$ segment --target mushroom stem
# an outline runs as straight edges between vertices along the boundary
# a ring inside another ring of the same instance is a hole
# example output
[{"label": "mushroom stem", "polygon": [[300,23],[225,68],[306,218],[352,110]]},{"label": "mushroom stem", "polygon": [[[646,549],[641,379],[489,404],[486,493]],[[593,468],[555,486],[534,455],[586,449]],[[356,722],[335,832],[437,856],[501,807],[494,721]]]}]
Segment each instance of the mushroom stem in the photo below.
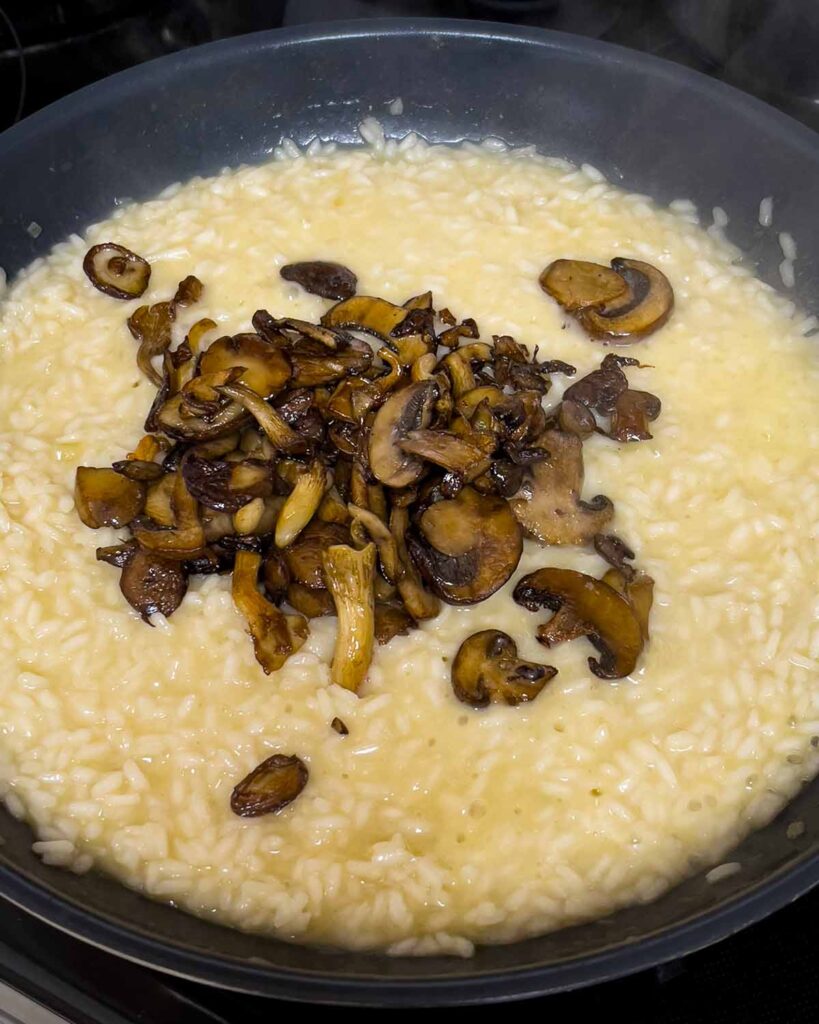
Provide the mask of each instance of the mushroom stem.
[{"label": "mushroom stem", "polygon": [[275,449],[288,452],[304,448],[304,441],[285,421],[281,416],[256,393],[244,385],[234,383],[223,385],[217,389],[220,393],[232,399],[254,417]]},{"label": "mushroom stem", "polygon": [[313,517],[323,498],[328,482],[327,473],[324,463],[319,459],[314,459],[296,481],[295,485],[280,511],[275,530],[275,545],[281,549],[292,543]]},{"label": "mushroom stem", "polygon": [[356,693],[367,673],[372,657],[374,641],[374,600],[373,591],[376,549],[372,543],[360,551],[347,545],[332,545],[323,554],[324,577],[335,603],[338,620],[338,629],[331,671],[332,682]]},{"label": "mushroom stem", "polygon": [[258,553],[240,549],[236,554],[232,582],[232,597],[237,608],[247,621],[248,629],[253,641],[256,657],[266,674],[281,668],[291,654],[298,650],[306,640],[308,633],[307,621],[300,615],[285,615],[274,605],[263,597],[257,588],[257,579],[262,557]]}]

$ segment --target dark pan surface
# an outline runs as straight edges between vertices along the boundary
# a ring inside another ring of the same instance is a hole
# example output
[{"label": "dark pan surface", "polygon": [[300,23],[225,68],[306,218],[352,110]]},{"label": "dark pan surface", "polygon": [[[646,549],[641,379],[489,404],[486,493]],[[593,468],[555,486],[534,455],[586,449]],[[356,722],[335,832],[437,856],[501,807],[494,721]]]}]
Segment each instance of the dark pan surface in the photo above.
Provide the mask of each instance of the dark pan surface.
[{"label": "dark pan surface", "polygon": [[[664,202],[691,197],[705,213],[718,205],[730,215],[728,234],[752,259],[762,277],[777,286],[781,253],[775,233],[757,223],[760,198],[774,195],[776,230],[793,232],[799,246],[795,293],[807,311],[819,312],[815,283],[819,261],[819,142],[814,133],[749,97],[693,72],[634,52],[567,35],[470,23],[404,20],[342,24],[305,31],[277,31],[220,42],[137,67],[69,96],[0,136],[0,263],[10,275],[65,236],[108,214],[117,199],[146,199],[174,181],[244,162],[262,162],[284,135],[304,144],[317,135],[352,143],[362,117],[375,113],[393,136],[413,130],[440,142],[497,135],[513,145],[534,144],[543,152],[598,166],[614,182]],[[139,961],[211,984],[290,998],[401,1006],[511,998],[590,984],[676,957],[731,933],[783,905],[819,881],[819,786],[812,784],[769,827],[753,835],[731,856],[743,864],[742,872],[714,886],[695,876],[656,902],[597,922],[513,945],[479,949],[474,959],[398,959],[312,950],[232,931],[154,903],[101,876],[78,876],[45,866],[30,852],[31,832],[5,814],[0,823],[0,894],[71,933]],[[799,818],[807,829],[795,842],[785,837],[786,825]],[[404,114],[391,117],[385,104],[400,95]],[[33,221],[43,229],[35,239],[27,228]]]}]

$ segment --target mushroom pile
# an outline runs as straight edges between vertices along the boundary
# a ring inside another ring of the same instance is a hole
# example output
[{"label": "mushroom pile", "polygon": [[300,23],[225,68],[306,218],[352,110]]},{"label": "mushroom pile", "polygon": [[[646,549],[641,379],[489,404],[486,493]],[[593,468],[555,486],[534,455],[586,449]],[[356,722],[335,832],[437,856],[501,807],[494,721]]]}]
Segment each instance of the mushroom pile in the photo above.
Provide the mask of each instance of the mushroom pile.
[{"label": "mushroom pile", "polygon": [[[615,510],[607,496],[583,497],[583,441],[595,432],[623,443],[650,438],[649,425],[661,411],[657,397],[630,388],[624,369],[640,365],[634,358],[607,354],[598,369],[567,387],[560,402],[547,412],[542,405],[555,376],[574,377],[575,368],[559,360],[541,360],[508,335],[482,342],[474,319],[458,320],[426,291],[401,305],[357,293],[357,276],[338,264],[311,261],[281,268],[282,277],[333,301],[318,324],[257,310],[249,332],[219,337],[214,320],[199,318],[174,347],[172,334],[178,309],[199,302],[204,286],[195,276],[183,279],[172,299],[139,307],[127,320],[140,370],[158,388],[140,442],[126,457],[105,468],[79,467],[74,498],[83,524],[127,531],[118,544],[97,549],[97,557],[119,568],[121,593],[147,623],[156,612],[168,617],[181,605],[191,576],[230,573],[233,602],[246,620],[257,660],[267,674],[276,670],[305,643],[313,617],[336,614],[339,623],[330,677],[339,685],[357,692],[366,676],[374,648],[436,616],[442,601],[466,606],[484,600],[510,580],[521,558],[524,535],[547,545],[593,545],[612,567],[602,579],[546,567],[519,580],[513,598],[526,609],[554,613],[536,632],[545,647],[585,636],[599,653],[589,661],[593,673],[609,680],[632,673],[648,634],[652,580],[629,565],[634,553],[608,531]],[[667,316],[654,269],[637,261],[614,260],[611,269],[577,261],[557,261],[540,277],[543,287],[597,336],[604,319],[612,336],[646,333]],[[452,664],[454,695],[474,707],[533,700],[557,670],[518,659],[515,641],[494,629],[467,638]],[[284,807],[305,785],[307,769],[285,758],[260,765],[233,793],[236,813],[255,814]],[[151,269],[146,260],[112,242],[90,249],[83,266],[91,282],[105,294],[122,299],[143,295]]]}]

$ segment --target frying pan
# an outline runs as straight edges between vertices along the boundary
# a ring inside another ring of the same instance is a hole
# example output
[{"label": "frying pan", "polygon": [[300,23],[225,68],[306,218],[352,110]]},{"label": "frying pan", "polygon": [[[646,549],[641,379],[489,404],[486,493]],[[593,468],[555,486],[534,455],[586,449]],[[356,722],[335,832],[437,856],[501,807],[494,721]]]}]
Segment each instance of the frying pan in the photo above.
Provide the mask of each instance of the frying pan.
[{"label": "frying pan", "polygon": [[[0,137],[0,264],[11,275],[67,235],[108,214],[116,200],[149,198],[170,183],[244,162],[263,161],[284,135],[304,144],[316,136],[352,144],[362,117],[375,113],[393,136],[414,130],[438,142],[494,136],[601,168],[612,181],[665,202],[690,197],[706,212],[719,205],[730,215],[729,234],[771,284],[780,284],[777,269],[782,256],[775,231],[760,228],[757,208],[762,197],[773,195],[776,230],[793,232],[799,245],[794,294],[808,311],[817,311],[816,274],[819,257],[819,140],[812,132],[744,94],[680,67],[620,48],[562,34],[454,21],[362,21],[234,38],[144,64],[82,90],[29,118]],[[366,1005],[423,1005],[508,999],[591,984],[676,958],[734,932],[791,901],[819,881],[819,784],[808,785],[777,820],[749,837],[732,856],[743,870],[713,886],[697,874],[650,905],[631,908],[601,920],[519,943],[478,949],[474,958],[396,958],[304,948],[234,931],[150,901],[100,875],[79,876],[43,865],[32,853],[30,830],[5,814],[0,822],[0,896],[80,938],[142,963],[209,984],[271,996]],[[797,840],[786,838],[786,825],[797,818],[807,827]],[[401,96],[404,113],[390,116],[387,102]]]}]

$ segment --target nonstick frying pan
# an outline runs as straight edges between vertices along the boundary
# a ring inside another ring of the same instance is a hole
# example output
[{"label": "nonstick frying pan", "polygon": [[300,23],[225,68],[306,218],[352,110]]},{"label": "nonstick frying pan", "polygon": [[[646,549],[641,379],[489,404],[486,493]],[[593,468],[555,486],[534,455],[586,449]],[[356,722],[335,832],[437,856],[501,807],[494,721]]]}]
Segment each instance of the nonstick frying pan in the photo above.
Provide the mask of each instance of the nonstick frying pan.
[{"label": "nonstick frying pan", "polygon": [[[303,144],[317,136],[352,144],[362,118],[374,113],[396,137],[413,130],[440,142],[493,136],[601,168],[612,181],[662,202],[691,197],[706,215],[718,205],[730,215],[729,237],[745,251],[763,279],[780,286],[777,230],[794,233],[799,247],[794,295],[807,311],[818,312],[815,284],[819,255],[819,139],[812,132],[746,95],[691,71],[635,52],[566,35],[469,22],[401,20],[357,22],[240,37],[176,54],[123,72],[60,101],[0,136],[0,264],[10,276],[62,238],[110,212],[116,200],[149,198],[170,183],[244,162],[262,162],[285,135]],[[602,920],[511,945],[480,948],[474,958],[401,959],[303,948],[221,927],[153,902],[96,873],[81,877],[44,865],[32,854],[29,828],[4,814],[0,823],[0,895],[79,938],[154,967],[214,985],[295,999],[374,1005],[422,1005],[507,999],[591,984],[686,954],[746,926],[795,898],[819,881],[819,784],[812,784],[768,827],[750,836],[731,857],[743,864],[740,873],[711,886],[698,874],[650,905],[631,908]],[[759,201],[774,195],[776,231],[758,225]],[[806,829],[795,841],[786,837],[786,825],[798,818]],[[386,105],[400,95],[404,113],[391,116]]]}]

